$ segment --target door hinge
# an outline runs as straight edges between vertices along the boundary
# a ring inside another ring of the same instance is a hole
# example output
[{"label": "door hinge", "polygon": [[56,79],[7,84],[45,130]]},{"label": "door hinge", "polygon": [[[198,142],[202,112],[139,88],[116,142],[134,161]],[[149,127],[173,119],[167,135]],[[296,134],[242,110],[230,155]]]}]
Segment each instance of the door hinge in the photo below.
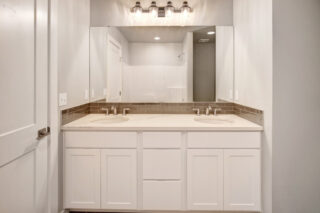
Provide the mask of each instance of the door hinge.
[{"label": "door hinge", "polygon": [[50,127],[48,127],[38,130],[38,135],[37,139],[39,140],[49,135],[50,135]]}]

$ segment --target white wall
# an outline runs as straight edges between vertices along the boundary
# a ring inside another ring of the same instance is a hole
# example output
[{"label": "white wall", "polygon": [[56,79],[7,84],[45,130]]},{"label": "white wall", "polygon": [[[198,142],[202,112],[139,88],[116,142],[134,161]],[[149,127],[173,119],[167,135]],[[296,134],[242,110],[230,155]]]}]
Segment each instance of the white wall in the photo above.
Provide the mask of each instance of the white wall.
[{"label": "white wall", "polygon": [[102,28],[99,27],[95,28],[90,28],[90,88],[91,94],[90,101],[94,101],[102,99],[106,97],[105,91],[106,87],[106,82],[107,60],[107,28]]},{"label": "white wall", "polygon": [[185,90],[184,83],[184,76],[186,72],[185,66],[147,65],[141,66],[124,66],[123,83],[124,81],[124,90],[123,90],[125,97],[123,97],[123,101],[134,102],[179,102],[184,101],[183,95]]},{"label": "white wall", "polygon": [[176,66],[182,65],[183,61],[178,57],[183,53],[182,47],[182,43],[129,43],[129,64],[133,66],[149,65],[153,65]]},{"label": "white wall", "polygon": [[234,21],[235,51],[235,98],[237,103],[264,110],[264,131],[262,141],[263,150],[262,157],[262,175],[263,209],[265,213],[271,213],[272,203],[272,118],[272,0],[234,0]]},{"label": "white wall", "polygon": [[234,44],[233,33],[234,35],[233,27],[229,26],[216,26],[216,100],[233,101],[234,77]]},{"label": "white wall", "polygon": [[273,57],[274,61],[273,108],[273,198],[273,213],[298,213],[302,212],[311,213],[318,213],[320,209],[320,130],[320,86],[319,82],[320,76],[320,0],[276,0],[273,4],[274,32]]},{"label": "white wall", "polygon": [[[134,6],[136,0],[91,0],[91,26],[132,26],[139,25],[143,26],[162,25],[232,25],[233,20],[232,19],[233,15],[232,6],[232,0],[189,0],[189,5],[195,9],[188,19],[180,19],[180,14],[176,15],[171,18],[160,18],[152,19],[150,16],[143,14],[140,19],[135,18],[133,14],[130,12],[130,8]],[[151,2],[148,0],[142,0],[141,3],[143,7],[149,7]],[[166,5],[167,0],[158,0],[156,5],[161,6]],[[183,0],[177,0],[172,3],[177,7],[181,7]]]},{"label": "white wall", "polygon": [[90,15],[90,0],[59,0],[58,17],[58,58],[59,80],[59,93],[67,93],[68,97],[68,105],[60,108],[63,109],[80,105],[88,102],[89,98],[85,100],[85,90],[89,91],[89,37]]},{"label": "white wall", "polygon": [[185,100],[184,96],[186,87],[184,81],[186,73],[186,66],[184,65],[183,54],[183,47],[182,43],[158,43],[129,43],[129,64],[124,66],[123,75],[123,101],[136,102],[180,102]]},{"label": "white wall", "polygon": [[184,78],[185,82],[184,83],[185,87],[187,88],[184,95],[186,103],[187,102],[193,102],[193,34],[192,32],[188,32],[185,37],[184,42],[183,40],[184,65],[186,70],[186,74]]}]

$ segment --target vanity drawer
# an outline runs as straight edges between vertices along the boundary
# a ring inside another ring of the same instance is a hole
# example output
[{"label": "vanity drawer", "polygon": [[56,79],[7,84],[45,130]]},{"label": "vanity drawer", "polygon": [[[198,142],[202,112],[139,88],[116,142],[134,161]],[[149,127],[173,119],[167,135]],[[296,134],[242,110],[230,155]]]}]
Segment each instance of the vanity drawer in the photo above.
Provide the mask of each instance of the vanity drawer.
[{"label": "vanity drawer", "polygon": [[137,148],[137,132],[82,132],[78,131],[76,132],[65,132],[64,137],[65,147],[68,148]]},{"label": "vanity drawer", "polygon": [[181,138],[181,132],[144,132],[142,138],[143,136],[143,148],[180,148],[181,146],[182,139]]},{"label": "vanity drawer", "polygon": [[144,181],[143,184],[143,209],[146,210],[181,210],[182,208],[182,186],[181,181]]},{"label": "vanity drawer", "polygon": [[182,165],[181,160],[181,151],[179,150],[144,150],[143,153],[143,179],[148,180],[179,180],[181,177],[181,169]]},{"label": "vanity drawer", "polygon": [[244,148],[261,149],[261,132],[189,132],[187,135],[187,144],[188,148],[215,148],[219,149],[224,148],[228,149],[229,148]]}]

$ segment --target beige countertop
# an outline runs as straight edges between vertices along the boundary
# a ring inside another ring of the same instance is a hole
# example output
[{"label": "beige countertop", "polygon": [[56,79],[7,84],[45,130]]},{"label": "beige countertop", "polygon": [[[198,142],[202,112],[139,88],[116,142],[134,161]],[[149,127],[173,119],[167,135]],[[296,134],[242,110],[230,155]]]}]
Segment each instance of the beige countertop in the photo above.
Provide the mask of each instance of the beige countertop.
[{"label": "beige countertop", "polygon": [[[264,127],[232,114],[226,114],[214,116],[215,115],[206,116],[204,115],[198,116],[190,114],[129,114],[125,116],[119,115],[111,115],[107,116],[103,114],[89,114],[89,115],[62,126],[63,131],[115,131],[139,131],[143,130],[148,131],[217,131],[262,131]],[[200,122],[195,120],[200,120]]]}]

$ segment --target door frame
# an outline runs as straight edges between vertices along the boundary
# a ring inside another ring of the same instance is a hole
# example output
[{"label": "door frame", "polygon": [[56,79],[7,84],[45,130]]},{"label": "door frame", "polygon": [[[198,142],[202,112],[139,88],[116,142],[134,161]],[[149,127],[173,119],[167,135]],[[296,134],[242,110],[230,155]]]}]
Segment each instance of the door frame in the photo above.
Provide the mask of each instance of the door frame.
[{"label": "door frame", "polygon": [[107,33],[107,37],[106,42],[107,42],[106,46],[107,50],[106,52],[107,52],[106,58],[107,56],[107,66],[106,79],[107,85],[106,83],[107,92],[107,96],[105,97],[109,98],[109,86],[108,82],[109,76],[108,66],[109,50],[109,44],[110,42],[114,44],[115,46],[119,47],[120,51],[121,68],[120,77],[121,75],[121,80],[120,84],[121,92],[120,101],[122,100],[123,92],[123,58],[122,47],[121,43],[116,40],[108,31]]}]

